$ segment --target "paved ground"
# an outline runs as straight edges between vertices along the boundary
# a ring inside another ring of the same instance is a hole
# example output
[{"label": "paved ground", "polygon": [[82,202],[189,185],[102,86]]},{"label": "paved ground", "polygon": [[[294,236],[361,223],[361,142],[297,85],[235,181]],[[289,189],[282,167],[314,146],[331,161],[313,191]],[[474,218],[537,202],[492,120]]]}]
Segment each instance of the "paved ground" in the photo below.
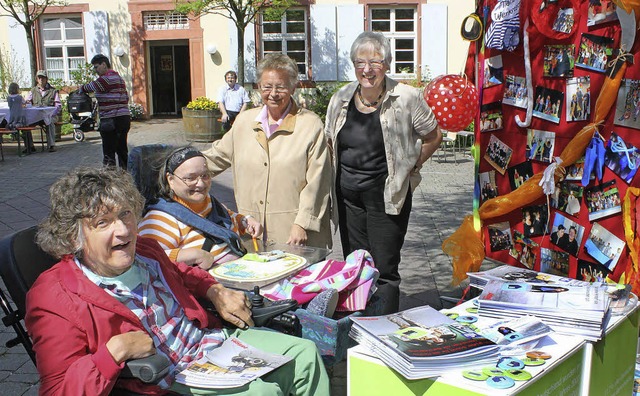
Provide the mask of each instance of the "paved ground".
[{"label": "paved ground", "polygon": [[[427,304],[441,309],[441,296],[460,296],[462,289],[451,287],[451,266],[449,258],[441,252],[441,244],[459,225],[464,215],[471,212],[473,180],[473,164],[470,156],[458,154],[458,163],[453,163],[453,156],[448,155],[428,161],[422,170],[423,181],[414,194],[413,207],[408,234],[403,251],[401,267],[402,283],[401,309]],[[16,156],[16,145],[10,143],[4,145],[5,162],[0,162],[0,237],[38,223],[49,211],[48,188],[56,178],[75,166],[82,165],[99,165],[101,158],[101,147],[99,135],[91,131],[84,142],[76,143],[69,137],[63,137],[55,153],[44,152],[22,157]],[[38,381],[37,371],[20,345],[10,349],[3,346],[5,342],[14,337],[13,329],[1,327],[0,332],[0,387],[2,395],[37,395]],[[129,140],[130,147],[146,144],[161,143],[176,145],[185,144],[181,120],[169,119],[156,119],[133,125]],[[233,204],[232,181],[230,172],[225,172],[214,180],[214,194],[225,203]],[[332,392],[333,396],[346,394],[345,364],[341,364],[332,369]],[[332,258],[341,258],[339,240],[335,237]],[[207,144],[195,144],[203,148]]]}]

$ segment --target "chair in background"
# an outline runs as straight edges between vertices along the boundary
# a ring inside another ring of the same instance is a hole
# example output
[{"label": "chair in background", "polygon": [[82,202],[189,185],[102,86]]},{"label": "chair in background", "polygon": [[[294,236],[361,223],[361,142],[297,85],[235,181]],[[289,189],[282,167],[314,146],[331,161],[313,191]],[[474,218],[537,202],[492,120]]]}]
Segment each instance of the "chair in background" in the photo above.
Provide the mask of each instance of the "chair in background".
[{"label": "chair in background", "polygon": [[458,147],[459,151],[464,152],[467,147],[472,147],[474,143],[475,135],[475,133],[470,131],[461,131],[457,133],[458,143],[459,141]]},{"label": "chair in background", "polygon": [[[11,300],[0,288],[0,304],[5,315],[1,320],[6,327],[12,327],[17,334],[15,338],[8,340],[5,344],[8,349],[21,343],[34,364],[36,364],[36,357],[32,347],[32,343],[22,323],[26,312],[26,294],[39,275],[54,265],[58,261],[40,249],[35,242],[37,227],[33,226],[29,228],[19,231],[0,240],[0,274]],[[170,367],[170,362],[164,356],[156,354],[146,358],[128,361],[121,373],[121,378],[137,378],[146,383],[156,383],[166,375]],[[119,390],[119,394],[126,394]]]},{"label": "chair in background", "polygon": [[442,131],[443,135],[442,142],[441,142],[438,153],[438,160],[440,160],[442,154],[444,158],[444,162],[447,162],[447,151],[450,150],[453,155],[455,164],[457,164],[456,149],[456,144],[457,136],[458,132],[444,131]]}]

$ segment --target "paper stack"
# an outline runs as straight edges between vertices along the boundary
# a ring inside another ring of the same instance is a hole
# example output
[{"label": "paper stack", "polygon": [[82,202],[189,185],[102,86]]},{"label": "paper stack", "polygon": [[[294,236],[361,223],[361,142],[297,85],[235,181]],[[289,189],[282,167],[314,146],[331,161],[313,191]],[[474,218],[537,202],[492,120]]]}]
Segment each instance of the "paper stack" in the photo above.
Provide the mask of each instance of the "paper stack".
[{"label": "paper stack", "polygon": [[377,357],[406,378],[411,380],[439,376],[446,370],[468,366],[478,367],[484,364],[494,364],[498,356],[498,346],[493,342],[476,333],[468,327],[449,318],[431,307],[426,306],[411,309],[395,314],[370,317],[351,317],[353,324],[349,335],[366,348],[372,355]]}]

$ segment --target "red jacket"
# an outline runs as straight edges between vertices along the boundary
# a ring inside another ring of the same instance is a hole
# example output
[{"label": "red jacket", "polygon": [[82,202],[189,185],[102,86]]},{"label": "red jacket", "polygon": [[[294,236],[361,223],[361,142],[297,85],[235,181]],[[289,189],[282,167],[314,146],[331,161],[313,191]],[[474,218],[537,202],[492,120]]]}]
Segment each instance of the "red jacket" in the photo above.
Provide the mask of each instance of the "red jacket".
[{"label": "red jacket", "polygon": [[[163,390],[156,386],[147,385],[137,380],[117,380],[123,365],[116,364],[106,347],[106,343],[112,336],[126,332],[145,330],[137,316],[130,310],[88,279],[70,256],[65,258],[40,276],[27,294],[25,323],[32,340],[37,359],[37,367],[41,378],[40,395],[108,395],[115,385],[143,394],[164,394]],[[138,254],[158,261],[167,283],[188,317],[200,327],[221,327],[221,322],[205,311],[195,298],[204,298],[207,290],[216,282],[207,272],[197,268],[171,262],[156,241],[138,236],[136,250]]]}]

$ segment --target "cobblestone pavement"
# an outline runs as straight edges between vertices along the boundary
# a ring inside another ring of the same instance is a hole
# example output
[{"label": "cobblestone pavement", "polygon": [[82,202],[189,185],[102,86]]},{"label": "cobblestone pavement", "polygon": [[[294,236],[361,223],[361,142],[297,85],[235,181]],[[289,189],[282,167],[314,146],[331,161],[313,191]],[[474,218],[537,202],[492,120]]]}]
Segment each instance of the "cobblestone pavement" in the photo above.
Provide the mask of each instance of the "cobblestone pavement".
[{"label": "cobblestone pavement", "polygon": [[[423,181],[414,194],[412,212],[408,232],[403,250],[400,271],[403,280],[401,286],[401,309],[428,304],[437,308],[442,308],[441,296],[461,296],[461,287],[451,287],[451,266],[449,258],[441,252],[441,244],[459,225],[465,214],[471,213],[473,181],[473,162],[469,156],[458,152],[456,164],[452,154],[440,156],[428,161],[422,169]],[[13,232],[36,224],[47,215],[49,208],[48,188],[56,178],[74,167],[82,165],[98,165],[101,161],[101,141],[97,132],[88,132],[85,142],[77,143],[70,136],[66,136],[57,144],[58,152],[41,152],[22,157],[16,156],[16,144],[4,143],[5,162],[0,162],[0,238]],[[13,329],[0,326],[0,393],[4,395],[37,395],[38,377],[36,369],[20,345],[10,349],[5,347],[5,342],[15,336]],[[134,122],[129,137],[130,147],[146,144],[161,143],[178,146],[185,144],[181,119],[155,119],[143,122]],[[214,179],[213,188],[214,194],[223,202],[233,207],[232,176],[230,172],[225,172]],[[342,363],[330,369],[332,376],[332,395],[346,395],[346,364]],[[342,258],[338,236],[334,234],[334,251],[330,258]],[[205,148],[207,143],[196,143],[198,147]]]}]

